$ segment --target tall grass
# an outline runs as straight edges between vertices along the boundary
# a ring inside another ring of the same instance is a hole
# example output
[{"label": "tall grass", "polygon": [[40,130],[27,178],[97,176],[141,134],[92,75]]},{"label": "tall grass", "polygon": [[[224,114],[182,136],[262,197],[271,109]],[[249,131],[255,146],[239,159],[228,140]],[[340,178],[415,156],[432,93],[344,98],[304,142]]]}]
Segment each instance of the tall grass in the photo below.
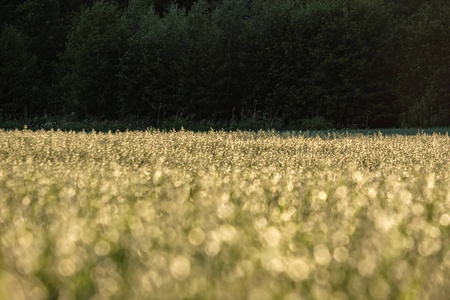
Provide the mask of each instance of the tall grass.
[{"label": "tall grass", "polygon": [[229,132],[151,131],[106,133],[21,130],[17,131],[0,131],[0,299],[372,299],[445,299],[450,292],[450,140],[449,135],[420,133],[416,135],[356,134],[304,135],[292,132]]}]

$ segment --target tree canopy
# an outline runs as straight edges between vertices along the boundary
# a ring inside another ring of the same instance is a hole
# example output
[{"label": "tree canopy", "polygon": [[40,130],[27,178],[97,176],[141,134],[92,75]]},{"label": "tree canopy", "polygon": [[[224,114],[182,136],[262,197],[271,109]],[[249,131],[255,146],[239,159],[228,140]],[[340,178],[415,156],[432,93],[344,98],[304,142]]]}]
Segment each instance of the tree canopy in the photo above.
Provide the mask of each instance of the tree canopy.
[{"label": "tree canopy", "polygon": [[178,117],[196,121],[239,121],[256,117],[267,121],[276,120],[284,128],[298,128],[310,124],[338,128],[433,126],[450,125],[450,89],[447,81],[450,75],[450,3],[442,0],[417,0],[413,1],[391,0],[197,0],[168,1],[164,0],[82,0],[62,1],[56,0],[30,1],[6,0],[0,6],[0,74],[0,114],[8,118],[49,113],[57,115],[75,114],[77,118],[123,119],[131,116],[149,118],[156,127],[162,118]]}]

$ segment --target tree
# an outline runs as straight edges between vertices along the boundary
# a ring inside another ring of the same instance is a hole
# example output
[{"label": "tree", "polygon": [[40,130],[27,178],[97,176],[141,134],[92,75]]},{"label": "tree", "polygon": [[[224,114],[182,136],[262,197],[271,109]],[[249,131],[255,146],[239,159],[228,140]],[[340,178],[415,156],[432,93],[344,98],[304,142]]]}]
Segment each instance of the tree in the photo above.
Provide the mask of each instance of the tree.
[{"label": "tree", "polygon": [[[394,79],[392,72],[392,66],[394,62],[391,57],[394,50],[392,46],[393,17],[390,8],[369,0],[355,1],[351,0],[342,2],[328,13],[323,16],[322,22],[316,35],[310,39],[313,43],[310,47],[309,56],[315,59],[314,73],[309,77],[316,93],[311,94],[313,100],[320,101],[325,118],[332,120],[339,127],[357,126],[361,128],[367,126],[385,127],[394,125],[395,117],[392,113],[391,106],[393,99],[392,83]],[[316,24],[320,18],[312,17],[311,22]]]},{"label": "tree", "polygon": [[160,105],[157,99],[157,89],[161,88],[170,83],[166,82],[157,82],[157,63],[156,49],[160,43],[164,42],[164,36],[166,32],[162,31],[161,21],[154,8],[147,0],[132,0],[124,14],[124,23],[126,28],[131,34],[125,42],[126,51],[120,60],[120,69],[118,74],[120,89],[119,98],[121,115],[142,115],[157,118],[157,111]]},{"label": "tree", "polygon": [[16,8],[16,20],[17,28],[27,36],[29,44],[30,50],[37,57],[37,65],[40,70],[40,82],[41,82],[39,98],[43,106],[41,110],[35,112],[39,114],[46,110],[50,110],[55,112],[56,108],[52,104],[50,100],[50,90],[53,84],[54,74],[54,63],[57,57],[57,53],[63,51],[67,32],[63,24],[63,20],[60,16],[59,0],[47,0],[35,1],[27,0]]},{"label": "tree", "polygon": [[41,104],[35,99],[38,93],[39,79],[39,74],[36,57],[29,50],[26,41],[26,37],[22,34],[13,26],[9,25],[2,26],[0,37],[0,113],[10,117],[17,117],[26,116],[28,112],[34,112]]},{"label": "tree", "polygon": [[[242,34],[242,38],[245,42],[245,46],[240,53],[242,76],[243,110],[262,115],[267,114],[282,117],[286,114],[288,118],[299,115],[299,107],[291,104],[298,100],[299,86],[298,81],[303,75],[301,55],[303,52],[301,47],[295,43],[296,36],[291,33],[291,12],[294,8],[294,1],[254,1],[251,8],[251,17],[245,24]],[[295,49],[294,52],[288,49]]]},{"label": "tree", "polygon": [[221,70],[220,79],[215,82],[221,82],[220,86],[216,84],[217,91],[215,91],[218,102],[216,107],[220,108],[222,118],[231,118],[234,111],[238,112],[241,110],[242,98],[242,79],[241,60],[240,53],[245,46],[246,42],[243,38],[242,33],[244,27],[250,16],[250,13],[247,4],[248,1],[236,0],[223,0],[221,4],[212,12],[212,20],[214,28],[217,30],[219,42],[215,56],[220,58],[219,70]]},{"label": "tree", "polygon": [[360,127],[368,125],[368,118],[376,125],[373,111],[389,111],[387,104],[392,98],[390,88],[391,76],[389,56],[390,52],[390,10],[383,6],[377,6],[371,1],[343,1],[339,2],[318,0],[305,2],[291,1],[267,1],[261,4],[254,3],[255,14],[245,31],[245,40],[248,46],[243,61],[247,83],[245,102],[253,105],[267,114],[280,116],[294,127],[306,119],[323,118],[332,122],[337,127],[346,127],[354,125]]},{"label": "tree", "polygon": [[63,93],[62,97],[65,104],[65,109],[73,111],[82,116],[93,116],[113,118],[119,116],[118,92],[117,88],[119,84],[117,75],[119,71],[120,58],[126,50],[124,46],[127,38],[127,33],[123,26],[121,13],[115,5],[100,2],[96,2],[93,7],[83,10],[73,27],[68,37],[67,47],[61,56],[58,71],[60,80],[59,85]]},{"label": "tree", "polygon": [[2,0],[0,3],[0,26],[2,26],[6,24],[10,24],[11,26],[14,22],[15,16],[15,11],[18,5],[25,1],[23,0]]},{"label": "tree", "polygon": [[187,18],[188,26],[188,34],[186,65],[187,63],[186,74],[182,86],[187,95],[188,106],[187,109],[189,114],[195,114],[196,119],[212,119],[218,117],[222,110],[221,105],[224,77],[223,58],[220,46],[220,39],[221,35],[217,27],[214,23],[207,1],[201,0],[192,6]]},{"label": "tree", "polygon": [[409,18],[400,24],[403,44],[402,54],[399,58],[398,89],[397,89],[399,105],[405,113],[401,117],[402,126],[418,126],[423,127],[448,125],[450,120],[450,88],[448,82],[450,75],[450,5],[444,1],[434,1],[424,6]]}]

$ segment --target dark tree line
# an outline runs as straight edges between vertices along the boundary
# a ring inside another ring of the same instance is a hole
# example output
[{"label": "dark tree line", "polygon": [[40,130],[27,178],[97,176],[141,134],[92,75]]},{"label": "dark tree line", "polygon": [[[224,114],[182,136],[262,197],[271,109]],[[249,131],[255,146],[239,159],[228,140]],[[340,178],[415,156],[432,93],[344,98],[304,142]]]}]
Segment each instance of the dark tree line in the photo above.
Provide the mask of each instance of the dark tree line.
[{"label": "dark tree line", "polygon": [[24,1],[4,0],[0,6],[0,114],[2,118],[19,118],[25,115],[71,115],[81,119],[86,118],[123,119],[131,116],[150,119],[155,126],[164,118],[178,117],[196,121],[206,120],[239,121],[251,118],[279,121],[284,128],[294,128],[311,123],[338,128],[347,127],[450,126],[450,2],[442,0],[200,0],[129,0],[101,1],[83,0],[61,1],[56,0]]}]

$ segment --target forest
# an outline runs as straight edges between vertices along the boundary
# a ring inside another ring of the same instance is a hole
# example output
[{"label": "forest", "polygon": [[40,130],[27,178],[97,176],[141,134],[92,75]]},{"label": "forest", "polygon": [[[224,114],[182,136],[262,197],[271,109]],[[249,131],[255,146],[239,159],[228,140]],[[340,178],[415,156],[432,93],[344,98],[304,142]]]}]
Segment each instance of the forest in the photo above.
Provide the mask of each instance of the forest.
[{"label": "forest", "polygon": [[0,5],[0,120],[13,120],[42,116],[71,120],[147,120],[150,126],[158,127],[166,120],[179,120],[217,124],[239,124],[248,120],[257,120],[278,129],[321,128],[394,128],[450,126],[450,2],[442,0],[169,0],[72,0],[68,1],[50,0],[3,0]]}]

